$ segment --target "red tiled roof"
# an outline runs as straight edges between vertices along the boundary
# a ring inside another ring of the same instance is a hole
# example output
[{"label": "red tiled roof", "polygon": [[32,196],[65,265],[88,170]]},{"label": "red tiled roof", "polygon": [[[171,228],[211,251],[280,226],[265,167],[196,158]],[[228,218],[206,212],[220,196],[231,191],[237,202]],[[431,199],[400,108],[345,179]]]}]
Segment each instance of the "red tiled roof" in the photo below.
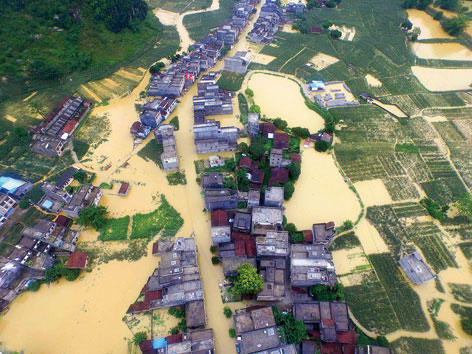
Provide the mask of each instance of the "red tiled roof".
[{"label": "red tiled roof", "polygon": [[274,136],[274,148],[283,149],[287,149],[289,146],[289,135],[286,133],[275,133]]},{"label": "red tiled roof", "polygon": [[88,261],[88,254],[84,252],[73,252],[69,257],[68,262],[66,267],[70,269],[75,269],[77,268],[82,269],[86,268]]},{"label": "red tiled roof", "polygon": [[225,226],[229,225],[228,214],[226,210],[215,210],[211,212],[211,226]]},{"label": "red tiled roof", "polygon": [[251,168],[252,160],[248,157],[242,157],[239,162],[239,167],[242,168]]},{"label": "red tiled roof", "polygon": [[322,342],[321,345],[321,353],[324,354],[343,354],[341,346],[337,343],[330,343]]},{"label": "red tiled roof", "polygon": [[325,327],[334,327],[335,325],[335,324],[334,320],[325,318],[326,319],[322,319],[322,326]]},{"label": "red tiled roof", "polygon": [[355,352],[355,350],[356,346],[348,344],[344,345],[343,346],[343,354],[354,354]]},{"label": "red tiled roof", "polygon": [[255,257],[256,255],[256,241],[254,237],[250,237],[245,241],[246,255],[249,257]]},{"label": "red tiled roof", "polygon": [[307,333],[315,339],[320,339],[321,337],[320,332],[316,330],[313,330],[307,329]]},{"label": "red tiled roof", "polygon": [[337,342],[345,344],[357,344],[357,335],[354,329],[352,329],[352,330],[344,332],[337,332],[336,334]]},{"label": "red tiled roof", "polygon": [[246,253],[245,240],[239,239],[238,239],[234,241],[235,249],[235,255],[237,256],[241,256],[246,255]]},{"label": "red tiled roof", "polygon": [[152,254],[154,255],[158,254],[159,250],[159,244],[160,243],[156,242],[154,244],[153,242],[152,249]]},{"label": "red tiled roof", "polygon": [[278,183],[282,184],[287,183],[289,178],[288,173],[288,169],[284,168],[272,168],[271,171],[271,176],[269,180],[269,185],[277,184]]},{"label": "red tiled roof", "polygon": [[292,153],[290,158],[292,162],[296,162],[300,163],[301,161],[301,156],[299,154],[295,154],[295,152],[293,155]]},{"label": "red tiled roof", "polygon": [[167,344],[173,344],[182,342],[183,337],[181,333],[173,335],[171,335],[166,337]]},{"label": "red tiled roof", "polygon": [[162,290],[157,290],[153,291],[149,291],[145,293],[145,300],[143,300],[147,303],[150,303],[150,301],[162,299],[163,298],[162,294]]},{"label": "red tiled roof", "polygon": [[272,123],[261,123],[259,126],[259,131],[265,136],[269,133],[274,133],[276,128],[274,124]]},{"label": "red tiled roof", "polygon": [[118,193],[121,194],[125,194],[127,193],[130,186],[129,183],[125,182],[121,184],[121,186]]},{"label": "red tiled roof", "polygon": [[62,130],[62,133],[66,133],[70,135],[75,129],[78,123],[76,120],[69,120],[65,125]]},{"label": "red tiled roof", "polygon": [[54,222],[57,224],[55,225],[67,227],[68,226],[72,223],[72,219],[69,218],[63,215],[59,215]]},{"label": "red tiled roof", "polygon": [[132,313],[145,311],[149,309],[149,304],[144,302],[139,302],[137,303],[131,304],[127,312],[128,313]]},{"label": "red tiled roof", "polygon": [[306,230],[302,231],[304,233],[305,239],[304,237],[304,242],[311,243],[313,242],[313,234],[311,230]]},{"label": "red tiled roof", "polygon": [[258,184],[262,184],[262,183],[264,179],[265,171],[262,169],[254,169],[251,174],[251,182],[254,183]]},{"label": "red tiled roof", "polygon": [[152,345],[153,341],[152,339],[150,340],[146,340],[140,343],[139,346],[142,352],[143,351],[149,351],[153,349]]}]

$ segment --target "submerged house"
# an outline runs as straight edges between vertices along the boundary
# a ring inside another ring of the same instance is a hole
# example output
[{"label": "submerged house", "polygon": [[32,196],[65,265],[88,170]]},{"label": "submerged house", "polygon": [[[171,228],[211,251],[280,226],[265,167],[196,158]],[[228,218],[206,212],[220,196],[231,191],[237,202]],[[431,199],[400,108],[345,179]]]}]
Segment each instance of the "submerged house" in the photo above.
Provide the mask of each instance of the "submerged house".
[{"label": "submerged house", "polygon": [[409,279],[413,284],[420,284],[436,278],[436,277],[430,268],[423,259],[419,253],[415,251],[411,254],[402,257],[399,261],[400,266],[405,273]]}]

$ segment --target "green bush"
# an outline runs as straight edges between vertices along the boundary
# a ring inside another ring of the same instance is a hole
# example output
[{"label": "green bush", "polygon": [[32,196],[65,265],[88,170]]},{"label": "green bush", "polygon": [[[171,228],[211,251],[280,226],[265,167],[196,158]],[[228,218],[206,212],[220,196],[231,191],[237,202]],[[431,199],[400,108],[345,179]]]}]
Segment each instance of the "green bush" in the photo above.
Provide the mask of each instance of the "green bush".
[{"label": "green bush", "polygon": [[445,220],[448,216],[443,212],[439,203],[435,201],[430,198],[423,198],[420,202],[420,203],[428,212],[432,217],[437,219],[440,220]]},{"label": "green bush", "polygon": [[328,142],[321,140],[319,140],[315,142],[315,150],[319,152],[323,152],[327,151],[330,145]]},{"label": "green bush", "polygon": [[185,317],[185,308],[183,307],[175,306],[177,307],[172,307],[168,309],[168,313],[173,316],[177,318],[181,319]]},{"label": "green bush", "polygon": [[330,32],[330,36],[334,39],[338,39],[342,36],[342,32],[338,31],[340,30],[334,29],[336,30],[331,30]]},{"label": "green bush", "polygon": [[30,205],[29,201],[25,199],[22,199],[19,203],[19,207],[22,209],[27,209]]},{"label": "green bush", "polygon": [[210,247],[210,252],[212,253],[216,253],[217,251],[217,247],[213,245],[211,246]]},{"label": "green bush", "polygon": [[237,294],[242,295],[252,295],[256,294],[264,288],[264,282],[262,276],[258,273],[256,268],[250,264],[243,264],[238,267],[237,272],[238,274],[233,286],[232,290]]},{"label": "green bush", "polygon": [[93,205],[89,207],[80,211],[79,218],[77,219],[77,223],[83,226],[93,226],[96,230],[100,230],[106,223],[106,216],[108,212],[104,206],[98,206]]},{"label": "green bush", "polygon": [[133,344],[138,345],[143,342],[147,340],[147,336],[146,332],[137,332],[133,337]]},{"label": "green bush", "polygon": [[235,338],[236,336],[236,332],[234,328],[230,328],[232,329],[229,329],[229,335],[231,338]]},{"label": "green bush", "polygon": [[228,306],[224,307],[223,311],[226,318],[231,318],[232,314],[232,310],[228,307],[226,307]]},{"label": "green bush", "polygon": [[250,97],[253,97],[254,95],[253,89],[252,91],[250,88],[248,88],[245,90],[245,94]]},{"label": "green bush", "polygon": [[346,220],[343,224],[344,231],[345,230],[351,230],[353,227],[353,222],[349,220]]},{"label": "green bush", "polygon": [[213,265],[216,265],[220,263],[220,260],[218,256],[212,256],[211,261]]},{"label": "green bush", "polygon": [[177,131],[178,131],[180,126],[179,125],[179,120],[178,116],[176,116],[172,118],[169,122],[169,124],[173,125],[174,126],[174,130]]},{"label": "green bush", "polygon": [[245,76],[245,74],[238,73],[226,71],[223,71],[223,72],[217,82],[218,85],[221,89],[235,92],[240,90],[243,81]]},{"label": "green bush", "polygon": [[285,200],[289,200],[292,196],[295,190],[294,184],[290,181],[284,185],[284,198]]},{"label": "green bush", "polygon": [[296,320],[292,313],[282,313],[277,307],[273,306],[272,308],[274,316],[275,321],[277,325],[280,329],[281,339],[282,342],[292,344],[299,344],[305,338],[306,334],[306,328],[302,320]]},{"label": "green bush", "polygon": [[73,143],[73,149],[77,156],[78,160],[80,160],[85,156],[89,149],[89,144],[80,140],[75,139]]},{"label": "green bush", "polygon": [[38,291],[41,285],[41,282],[39,281],[33,281],[28,284],[27,290],[34,291],[32,292]]},{"label": "green bush", "polygon": [[78,181],[79,183],[83,183],[85,182],[87,177],[87,173],[84,171],[80,170],[73,174],[74,179]]},{"label": "green bush", "polygon": [[275,125],[277,129],[284,130],[286,129],[288,125],[287,121],[284,120],[280,118],[277,118],[273,120],[273,124]]},{"label": "green bush", "polygon": [[298,180],[299,177],[301,172],[301,167],[299,163],[297,162],[292,162],[288,167],[289,175],[291,180],[294,181]]},{"label": "green bush", "polygon": [[309,137],[310,137],[310,133],[308,129],[307,128],[299,127],[295,127],[291,129],[291,133],[301,138],[305,139]]}]

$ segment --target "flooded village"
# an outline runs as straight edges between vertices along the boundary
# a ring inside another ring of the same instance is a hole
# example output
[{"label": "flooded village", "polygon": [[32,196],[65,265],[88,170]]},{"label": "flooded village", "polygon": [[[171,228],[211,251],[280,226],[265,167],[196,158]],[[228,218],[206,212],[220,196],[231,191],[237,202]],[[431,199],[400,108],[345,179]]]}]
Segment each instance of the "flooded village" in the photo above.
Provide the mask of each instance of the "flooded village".
[{"label": "flooded village", "polygon": [[[67,96],[29,132],[29,148],[35,155],[62,160],[71,155],[72,163],[36,182],[8,172],[0,177],[0,337],[2,350],[29,353],[347,353],[365,354],[420,353],[472,353],[472,337],[466,326],[472,318],[472,272],[470,266],[470,221],[462,215],[449,179],[455,178],[453,187],[470,194],[469,164],[456,159],[457,147],[448,143],[457,130],[465,145],[471,145],[469,118],[453,117],[454,133],[442,134],[450,112],[440,105],[415,111],[399,97],[384,93],[391,84],[374,72],[352,81],[344,75],[324,77],[312,74],[341,64],[327,54],[305,55],[306,47],[283,58],[277,70],[270,66],[281,38],[313,6],[309,3],[248,0],[234,1],[228,18],[199,40],[188,35],[184,16],[219,11],[222,2],[215,1],[206,9],[177,13],[155,8],[156,18],[179,31],[181,49],[169,58],[161,59],[144,72],[135,89],[102,105],[84,95]],[[417,41],[407,45],[413,56],[424,61],[410,67],[412,74],[430,93],[461,90],[455,110],[471,108],[469,66],[459,69],[426,65],[426,60],[471,61],[470,49],[459,43],[429,43],[430,39],[451,39],[425,12],[410,8],[407,12],[413,27],[422,27]],[[331,23],[308,31],[314,36],[343,30],[339,41],[353,42],[357,29]],[[298,64],[311,75],[283,70],[303,55]],[[78,148],[84,135],[94,136],[82,154]],[[450,188],[438,197],[442,205],[428,197],[441,188]],[[451,79],[437,87],[446,70],[451,70]],[[356,165],[361,154],[378,156]],[[327,1],[316,1],[316,8],[328,9]],[[429,164],[435,159],[442,160],[439,171]],[[471,157],[468,147],[459,158]]]}]

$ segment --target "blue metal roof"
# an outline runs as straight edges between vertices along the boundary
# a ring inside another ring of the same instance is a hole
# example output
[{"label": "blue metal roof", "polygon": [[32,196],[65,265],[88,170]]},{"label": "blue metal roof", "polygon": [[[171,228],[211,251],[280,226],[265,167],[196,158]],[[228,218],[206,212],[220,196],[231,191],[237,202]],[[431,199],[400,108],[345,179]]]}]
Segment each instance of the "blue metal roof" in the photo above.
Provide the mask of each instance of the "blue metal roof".
[{"label": "blue metal roof", "polygon": [[8,193],[13,193],[20,187],[26,183],[26,182],[9,177],[5,176],[0,176],[0,189],[4,190]]},{"label": "blue metal roof", "polygon": [[167,342],[165,338],[157,338],[153,340],[152,345],[153,349],[157,349],[166,348],[167,346]]}]

